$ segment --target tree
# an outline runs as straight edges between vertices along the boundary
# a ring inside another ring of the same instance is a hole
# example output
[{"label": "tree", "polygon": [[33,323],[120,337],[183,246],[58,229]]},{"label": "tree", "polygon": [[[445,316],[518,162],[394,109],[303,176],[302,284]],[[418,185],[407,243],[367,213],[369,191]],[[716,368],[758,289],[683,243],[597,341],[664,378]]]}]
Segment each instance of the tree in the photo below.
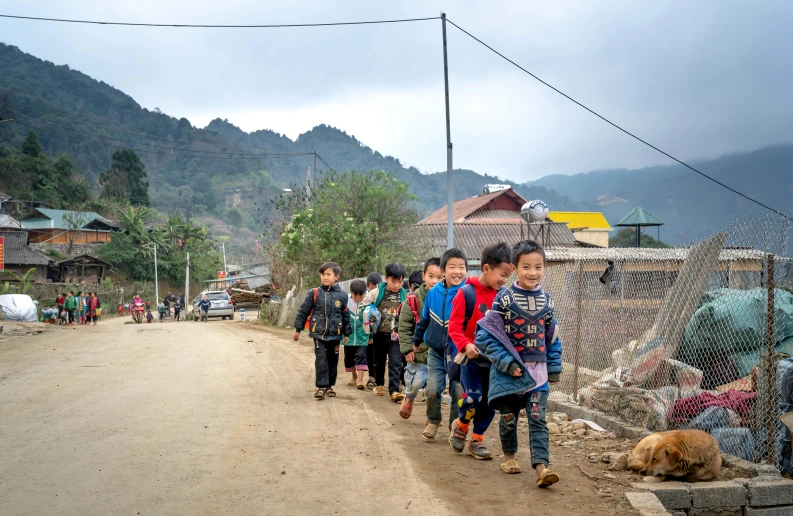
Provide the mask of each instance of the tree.
[{"label": "tree", "polygon": [[[30,278],[35,272],[37,268],[33,267],[26,272],[21,276],[13,272],[7,271],[0,271],[0,274],[10,276],[19,282],[20,288],[20,292],[23,293],[27,292],[31,287],[32,282]],[[8,282],[6,282],[6,288],[4,289],[4,293],[11,289],[8,288]]]},{"label": "tree", "polygon": [[149,185],[144,165],[132,149],[122,149],[113,154],[110,168],[100,176],[100,184],[104,186],[102,196],[122,200],[127,200],[134,205],[150,205],[148,190]]},{"label": "tree", "polygon": [[37,133],[32,130],[30,130],[27,134],[22,144],[21,149],[22,154],[29,157],[36,158],[43,156],[44,152],[39,140]]},{"label": "tree", "polygon": [[233,207],[227,211],[227,220],[230,226],[238,228],[242,225],[242,214],[238,211],[236,207]]},{"label": "tree", "polygon": [[72,256],[73,247],[76,237],[81,234],[82,230],[89,221],[89,216],[86,212],[76,211],[69,211],[64,214],[62,218],[68,231],[67,233],[68,243],[68,255]]},{"label": "tree", "polygon": [[[623,228],[617,232],[615,236],[609,239],[609,247],[630,248],[636,248],[636,234],[634,228]],[[663,242],[645,233],[642,233],[640,239],[641,247],[646,248],[669,248],[670,246]]]}]

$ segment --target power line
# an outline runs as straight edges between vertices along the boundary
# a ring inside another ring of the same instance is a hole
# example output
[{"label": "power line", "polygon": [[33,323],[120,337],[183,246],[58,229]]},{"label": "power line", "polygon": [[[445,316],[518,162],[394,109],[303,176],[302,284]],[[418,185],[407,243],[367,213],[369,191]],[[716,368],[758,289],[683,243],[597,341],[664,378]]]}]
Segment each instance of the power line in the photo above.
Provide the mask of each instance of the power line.
[{"label": "power line", "polygon": [[761,202],[746,195],[701,171],[657,147],[653,145],[588,107],[532,73],[469,32],[457,25],[447,17],[446,20],[456,28],[476,41],[503,59],[521,70],[536,80],[612,126],[638,141],[709,180],[750,201],[785,218],[789,218],[787,215]]},{"label": "power line", "polygon": [[286,28],[309,27],[345,26],[360,25],[388,24],[436,20],[441,18],[437,16],[433,17],[381,20],[349,22],[309,23],[297,24],[252,24],[236,25],[208,24],[180,24],[133,22],[116,22],[89,20],[71,19],[65,19],[10,15],[0,14],[0,18],[67,23],[124,26],[149,27],[188,28]]}]

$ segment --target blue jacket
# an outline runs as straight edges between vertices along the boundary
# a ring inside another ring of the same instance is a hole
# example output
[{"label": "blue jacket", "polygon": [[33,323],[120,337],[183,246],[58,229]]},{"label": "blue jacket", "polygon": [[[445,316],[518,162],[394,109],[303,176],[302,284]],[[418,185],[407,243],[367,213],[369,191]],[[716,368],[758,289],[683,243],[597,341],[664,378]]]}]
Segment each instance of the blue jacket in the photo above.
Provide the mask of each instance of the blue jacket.
[{"label": "blue jacket", "polygon": [[458,291],[464,284],[453,286],[447,288],[446,282],[442,281],[436,284],[427,294],[421,316],[414,333],[413,338],[414,345],[418,346],[423,342],[430,348],[440,352],[444,352],[448,339],[448,323],[452,310],[452,302]]},{"label": "blue jacket", "polygon": [[[475,344],[490,361],[494,365],[490,369],[490,381],[488,403],[493,407],[493,401],[501,397],[516,394],[521,394],[539,387],[523,365],[522,360],[506,332],[504,321],[498,313],[491,310],[478,322]],[[562,370],[562,363],[561,359],[562,351],[561,341],[557,339],[548,347],[547,356],[547,365],[549,380],[557,381]],[[511,376],[511,371],[518,367],[522,368],[522,375],[518,377]]]}]

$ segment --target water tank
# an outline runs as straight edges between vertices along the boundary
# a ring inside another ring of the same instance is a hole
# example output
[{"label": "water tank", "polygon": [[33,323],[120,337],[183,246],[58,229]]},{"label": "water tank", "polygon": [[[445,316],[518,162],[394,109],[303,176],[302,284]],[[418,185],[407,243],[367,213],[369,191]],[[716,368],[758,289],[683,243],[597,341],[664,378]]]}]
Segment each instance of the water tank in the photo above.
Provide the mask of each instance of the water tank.
[{"label": "water tank", "polygon": [[487,194],[495,192],[507,190],[513,188],[509,185],[499,184],[486,184],[483,189],[483,194]]},{"label": "water tank", "polygon": [[521,217],[528,222],[542,222],[546,220],[549,211],[546,203],[541,200],[535,200],[525,203],[521,209]]}]

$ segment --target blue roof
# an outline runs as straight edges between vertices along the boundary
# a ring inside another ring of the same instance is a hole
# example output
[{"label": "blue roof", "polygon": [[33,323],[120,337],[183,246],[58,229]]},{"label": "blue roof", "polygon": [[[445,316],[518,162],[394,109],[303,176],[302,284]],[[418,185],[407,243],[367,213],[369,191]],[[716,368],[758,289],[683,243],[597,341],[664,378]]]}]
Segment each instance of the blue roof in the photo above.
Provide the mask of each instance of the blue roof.
[{"label": "blue roof", "polygon": [[66,230],[69,228],[63,218],[67,213],[81,213],[85,220],[85,225],[96,219],[104,220],[99,214],[92,212],[78,212],[67,210],[61,210],[42,208],[36,208],[19,222],[27,229],[53,229]]}]

